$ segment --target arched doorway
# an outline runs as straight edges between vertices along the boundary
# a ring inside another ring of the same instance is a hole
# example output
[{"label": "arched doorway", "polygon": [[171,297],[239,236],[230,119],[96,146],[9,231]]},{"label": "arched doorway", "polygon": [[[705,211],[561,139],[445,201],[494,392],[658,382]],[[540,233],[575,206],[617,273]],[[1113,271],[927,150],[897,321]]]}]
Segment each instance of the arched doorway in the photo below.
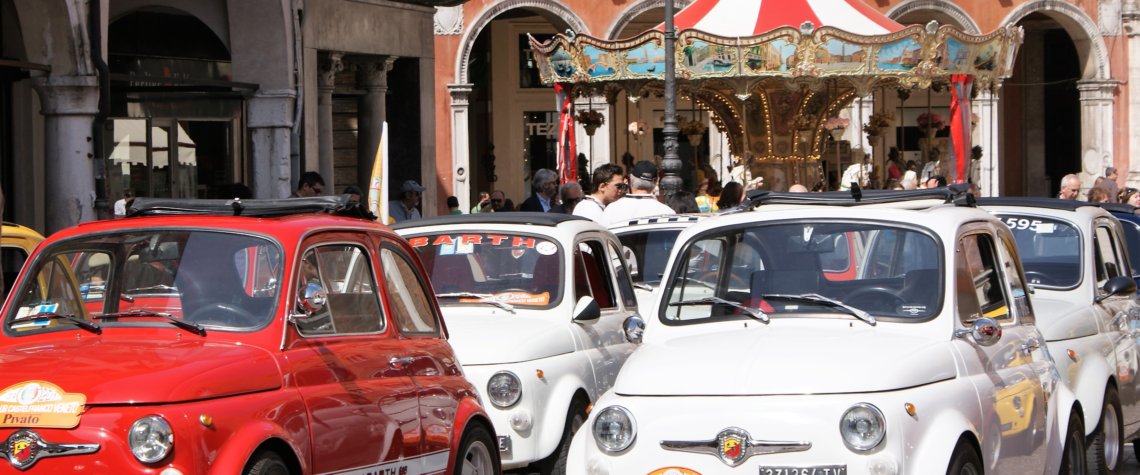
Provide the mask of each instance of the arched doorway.
[{"label": "arched doorway", "polygon": [[[466,101],[464,105],[453,88],[453,109],[466,106],[468,113],[464,123],[453,123],[453,133],[466,138],[466,150],[453,150],[457,169],[463,169],[465,156],[467,162],[466,181],[456,180],[456,194],[465,193],[471,203],[478,203],[478,192],[502,190],[516,206],[531,194],[530,178],[538,168],[556,168],[557,112],[552,89],[539,81],[527,38],[528,33],[541,40],[568,29],[579,32],[585,31],[584,23],[561,3],[547,0],[514,0],[497,3],[476,19],[461,42],[456,79]],[[454,140],[455,147],[462,147],[463,140]]]},{"label": "arched doorway", "polygon": [[112,84],[109,116],[104,134],[107,197],[113,202],[129,189],[137,196],[185,198],[228,198],[235,193],[230,185],[243,182],[246,174],[242,162],[243,136],[243,99],[232,81],[230,50],[207,25],[194,16],[178,10],[157,7],[131,11],[113,20],[108,27],[108,62]]}]

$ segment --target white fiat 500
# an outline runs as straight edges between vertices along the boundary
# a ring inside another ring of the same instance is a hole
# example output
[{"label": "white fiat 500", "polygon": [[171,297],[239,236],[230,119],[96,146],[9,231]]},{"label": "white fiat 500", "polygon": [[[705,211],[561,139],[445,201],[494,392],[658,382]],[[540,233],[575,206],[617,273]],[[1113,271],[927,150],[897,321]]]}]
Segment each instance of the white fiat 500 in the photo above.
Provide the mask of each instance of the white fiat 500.
[{"label": "white fiat 500", "polygon": [[616,235],[623,245],[623,251],[640,309],[652,307],[654,290],[659,286],[663,276],[663,271],[679,232],[709,215],[669,215],[664,216],[641,218],[610,226],[610,230]]},{"label": "white fiat 500", "polygon": [[1088,456],[1094,473],[1115,473],[1124,460],[1124,443],[1140,438],[1140,362],[1135,331],[1140,325],[1140,308],[1134,298],[1136,285],[1133,279],[1121,224],[1108,212],[1096,205],[1078,201],[1043,198],[985,198],[978,203],[1006,223],[1015,236],[1028,284],[1034,289],[1033,299],[1037,309],[1037,323],[1057,364],[1060,374],[1082,403],[1085,429],[1091,441]]},{"label": "white fiat 500", "polygon": [[1085,448],[1080,405],[1063,385],[1037,329],[1012,234],[1000,221],[973,206],[946,204],[955,194],[943,188],[922,193],[865,192],[857,204],[848,193],[811,194],[817,205],[805,206],[798,194],[762,193],[750,197],[757,209],[709,218],[686,229],[678,237],[653,308],[642,309],[647,317],[642,343],[623,367],[613,388],[595,403],[585,427],[573,438],[567,473],[608,474],[876,474],[1083,473]]},{"label": "white fiat 500", "polygon": [[560,214],[519,212],[448,216],[420,220],[393,226],[415,248],[429,274],[450,334],[450,342],[468,379],[480,390],[484,405],[496,429],[504,469],[528,466],[543,473],[564,473],[570,437],[586,419],[588,406],[612,385],[619,370],[635,346],[626,340],[625,325],[641,328],[633,291],[620,250],[622,244],[601,225],[583,218]]}]

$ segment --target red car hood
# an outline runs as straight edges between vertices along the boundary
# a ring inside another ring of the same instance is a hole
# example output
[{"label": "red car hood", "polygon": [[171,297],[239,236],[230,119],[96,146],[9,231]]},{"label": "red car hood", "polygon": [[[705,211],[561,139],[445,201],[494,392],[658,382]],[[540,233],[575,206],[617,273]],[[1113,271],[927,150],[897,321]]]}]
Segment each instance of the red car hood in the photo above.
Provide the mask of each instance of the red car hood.
[{"label": "red car hood", "polygon": [[40,342],[0,347],[0,390],[23,382],[35,380],[46,381],[60,387],[66,393],[85,394],[87,404],[137,404],[170,403],[211,398],[274,389],[282,386],[281,372],[272,355],[263,349],[235,344],[195,340],[177,342],[94,338],[84,338],[77,341],[53,341],[51,345]]}]

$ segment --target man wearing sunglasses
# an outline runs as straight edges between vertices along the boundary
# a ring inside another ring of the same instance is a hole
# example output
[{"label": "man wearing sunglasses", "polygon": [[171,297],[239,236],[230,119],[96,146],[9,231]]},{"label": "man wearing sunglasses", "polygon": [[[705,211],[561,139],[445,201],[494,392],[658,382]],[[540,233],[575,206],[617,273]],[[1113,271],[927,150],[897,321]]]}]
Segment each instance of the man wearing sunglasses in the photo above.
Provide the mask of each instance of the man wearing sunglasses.
[{"label": "man wearing sunglasses", "polygon": [[645,217],[676,214],[672,208],[658,201],[654,191],[656,187],[658,170],[654,163],[643,159],[635,164],[629,177],[631,191],[605,208],[600,222],[604,225],[609,226],[630,221],[634,219]]},{"label": "man wearing sunglasses", "polygon": [[602,222],[603,212],[606,206],[618,200],[621,195],[620,185],[624,185],[624,170],[621,166],[613,164],[603,164],[595,169],[592,175],[593,191],[590,195],[585,196],[583,200],[574,207],[573,215],[586,217],[597,222]]}]

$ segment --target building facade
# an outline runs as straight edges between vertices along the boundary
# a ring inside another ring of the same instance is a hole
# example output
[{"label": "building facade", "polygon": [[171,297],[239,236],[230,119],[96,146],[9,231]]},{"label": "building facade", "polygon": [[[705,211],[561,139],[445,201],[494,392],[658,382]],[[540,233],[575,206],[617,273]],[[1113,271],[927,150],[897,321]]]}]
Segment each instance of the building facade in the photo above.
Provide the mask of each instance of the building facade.
[{"label": "building facade", "polygon": [[[973,101],[973,141],[983,151],[972,178],[986,195],[1055,196],[1061,176],[1077,172],[1087,188],[1111,165],[1121,170],[1120,185],[1140,186],[1140,137],[1130,135],[1130,123],[1140,123],[1140,100],[1129,95],[1129,84],[1140,79],[1140,6],[1136,0],[1001,0],[864,0],[867,4],[903,24],[950,23],[972,34],[987,33],[1010,24],[1022,27],[1026,36],[1016,59],[1014,73],[995,94],[983,92]],[[553,167],[558,115],[553,91],[538,84],[526,36],[544,39],[557,32],[571,31],[608,39],[628,38],[663,22],[664,0],[593,1],[589,0],[472,0],[462,5],[436,11],[436,164],[441,194],[455,194],[466,207],[478,192],[501,189],[517,203],[531,193],[529,179],[535,169]],[[880,168],[892,147],[920,166],[949,139],[921,135],[916,118],[925,113],[947,115],[951,98],[948,90],[880,90],[857,100],[841,114],[852,122],[836,147],[822,153],[820,168],[831,171],[833,179],[853,158],[869,152]],[[576,132],[577,150],[585,154],[590,168],[606,162],[626,163],[660,154],[664,104],[660,97],[626,97],[621,93],[615,97],[578,97],[576,107],[599,110],[607,121],[590,136],[580,125]],[[703,107],[681,95],[676,106],[682,119],[702,121],[710,127],[704,135],[680,138],[680,155],[686,165],[681,174],[691,183],[700,168],[724,177],[732,173],[733,154]],[[869,137],[860,130],[873,113],[892,115],[893,124],[877,137]],[[780,190],[796,181],[792,176],[769,176],[767,185]],[[645,124],[645,135],[630,133],[630,124]],[[691,2],[674,0],[679,9]]]},{"label": "building facade", "polygon": [[0,0],[0,184],[7,195],[6,218],[49,232],[87,220],[109,217],[112,203],[127,189],[139,196],[185,198],[228,198],[244,194],[259,198],[288,197],[302,171],[320,171],[330,191],[366,184],[379,139],[380,123],[388,121],[392,132],[389,183],[415,178],[429,188],[424,204],[435,206],[435,154],[433,18],[436,6],[460,3],[453,0]]}]

